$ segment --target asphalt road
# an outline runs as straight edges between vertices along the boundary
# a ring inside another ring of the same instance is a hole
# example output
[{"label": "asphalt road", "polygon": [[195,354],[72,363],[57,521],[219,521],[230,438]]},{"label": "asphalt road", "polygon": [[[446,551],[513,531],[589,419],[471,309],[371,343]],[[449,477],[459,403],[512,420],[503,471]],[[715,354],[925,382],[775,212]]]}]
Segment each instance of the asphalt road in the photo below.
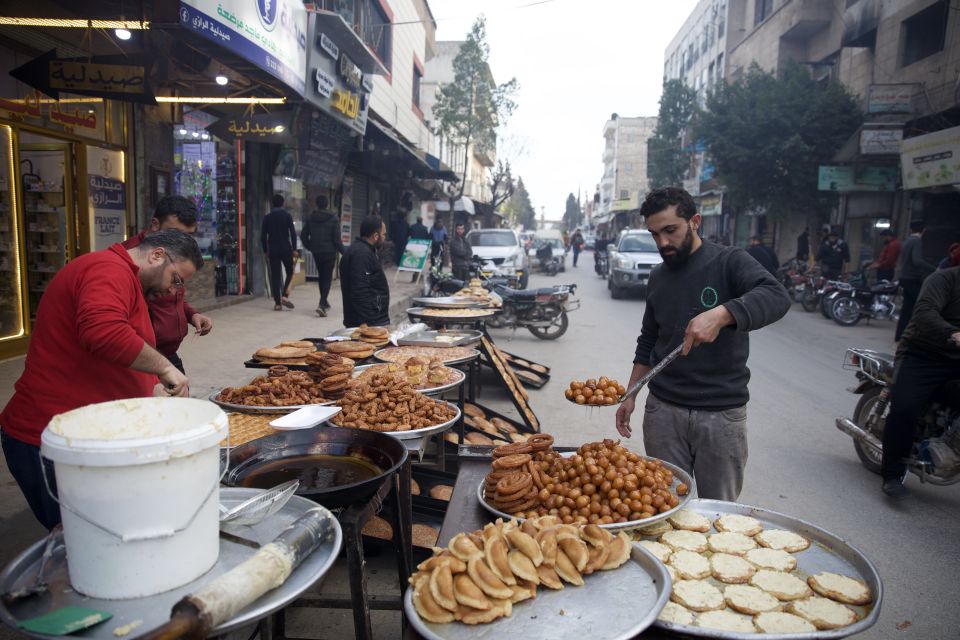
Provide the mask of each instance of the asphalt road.
[{"label": "asphalt road", "polygon": [[[960,620],[957,598],[957,577],[960,573],[960,487],[922,486],[913,475],[906,481],[913,497],[893,506],[880,491],[880,479],[861,466],[849,437],[835,429],[834,417],[851,414],[857,398],[845,390],[854,383],[853,373],[841,369],[844,351],[850,345],[891,351],[893,327],[889,322],[845,328],[816,314],[807,314],[796,303],[784,319],[751,335],[751,400],[748,406],[749,460],[745,485],[739,501],[799,517],[839,535],[861,549],[876,565],[886,588],[880,619],[862,638],[956,638]],[[627,381],[644,308],[642,297],[612,301],[603,280],[593,274],[592,254],[587,253],[578,269],[571,268],[555,277],[537,276],[531,280],[530,287],[574,282],[583,307],[570,315],[570,330],[556,342],[540,341],[527,332],[492,331],[501,348],[552,366],[550,383],[529,395],[544,431],[554,434],[559,444],[576,445],[616,435],[613,408],[581,408],[566,402],[562,394],[570,380],[606,375]],[[637,431],[626,446],[642,452],[642,440]],[[642,419],[637,411],[632,425],[638,430]]]}]

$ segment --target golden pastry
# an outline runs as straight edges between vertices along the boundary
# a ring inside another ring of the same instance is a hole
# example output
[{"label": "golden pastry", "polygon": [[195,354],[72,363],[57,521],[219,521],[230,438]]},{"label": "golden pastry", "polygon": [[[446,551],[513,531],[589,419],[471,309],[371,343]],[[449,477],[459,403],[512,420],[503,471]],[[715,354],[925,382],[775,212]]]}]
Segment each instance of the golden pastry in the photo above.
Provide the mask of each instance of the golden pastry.
[{"label": "golden pastry", "polygon": [[478,610],[488,610],[492,606],[489,600],[482,590],[467,574],[461,573],[456,576],[454,580],[454,594],[457,602],[463,605],[471,607]]}]

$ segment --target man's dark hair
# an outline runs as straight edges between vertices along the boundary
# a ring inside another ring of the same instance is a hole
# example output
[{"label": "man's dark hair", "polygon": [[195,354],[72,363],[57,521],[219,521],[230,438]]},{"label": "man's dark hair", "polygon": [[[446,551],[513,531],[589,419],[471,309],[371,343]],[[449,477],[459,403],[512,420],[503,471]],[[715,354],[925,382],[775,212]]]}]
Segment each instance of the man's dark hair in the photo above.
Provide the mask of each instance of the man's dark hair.
[{"label": "man's dark hair", "polygon": [[455,229],[459,227],[466,227],[465,223],[461,221],[457,221],[455,225]]},{"label": "man's dark hair", "polygon": [[654,190],[647,195],[640,208],[641,215],[646,218],[661,212],[672,206],[676,206],[677,214],[685,220],[690,220],[697,212],[693,198],[683,189],[675,187],[662,187]]},{"label": "man's dark hair", "polygon": [[761,238],[759,236],[753,235],[755,236],[751,236],[750,239],[751,242],[755,241],[757,242],[761,242]]},{"label": "man's dark hair", "polygon": [[328,207],[328,201],[327,196],[321,195],[316,198],[316,205],[319,210],[326,210]]},{"label": "man's dark hair", "polygon": [[190,200],[182,196],[176,195],[171,196],[165,196],[158,201],[153,216],[161,224],[168,218],[172,216],[176,217],[182,224],[188,227],[194,227],[197,223],[197,217],[198,211],[196,205]]},{"label": "man's dark hair", "polygon": [[284,196],[280,194],[274,194],[272,198],[272,207],[277,208],[283,207],[285,200]]},{"label": "man's dark hair", "polygon": [[367,238],[380,231],[383,225],[382,218],[377,215],[369,215],[363,219],[360,229],[360,236],[363,238]]},{"label": "man's dark hair", "polygon": [[910,229],[912,233],[919,233],[925,231],[925,222],[921,220],[915,220],[910,222]]},{"label": "man's dark hair", "polygon": [[416,218],[416,223],[418,223],[422,224],[422,217],[417,216],[419,217]]},{"label": "man's dark hair", "polygon": [[203,267],[204,261],[196,240],[190,235],[176,229],[165,229],[146,236],[139,246],[148,251],[154,248],[163,248],[173,262],[191,261],[197,271]]}]

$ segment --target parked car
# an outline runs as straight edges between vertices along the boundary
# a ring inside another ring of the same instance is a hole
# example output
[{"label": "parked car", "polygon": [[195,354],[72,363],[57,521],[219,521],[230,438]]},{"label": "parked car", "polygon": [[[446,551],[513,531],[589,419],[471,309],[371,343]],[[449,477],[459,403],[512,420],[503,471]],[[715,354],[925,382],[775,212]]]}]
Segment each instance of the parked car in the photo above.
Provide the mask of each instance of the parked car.
[{"label": "parked car", "polygon": [[503,271],[513,270],[519,280],[521,288],[526,288],[529,278],[528,266],[529,262],[527,254],[524,250],[518,233],[511,229],[475,229],[468,232],[467,239],[470,243],[474,254],[485,260],[490,260]]},{"label": "parked car", "polygon": [[537,250],[544,244],[550,244],[552,251],[552,256],[559,261],[558,270],[561,272],[565,271],[566,262],[566,253],[560,236],[555,238],[549,237],[544,238],[538,237],[534,239],[532,246],[528,249],[527,253],[530,264],[537,264]]},{"label": "parked car", "polygon": [[609,254],[610,275],[608,279],[608,287],[612,298],[619,299],[627,290],[636,290],[645,291],[652,268],[663,261],[649,230],[624,230],[614,245],[610,245]]}]

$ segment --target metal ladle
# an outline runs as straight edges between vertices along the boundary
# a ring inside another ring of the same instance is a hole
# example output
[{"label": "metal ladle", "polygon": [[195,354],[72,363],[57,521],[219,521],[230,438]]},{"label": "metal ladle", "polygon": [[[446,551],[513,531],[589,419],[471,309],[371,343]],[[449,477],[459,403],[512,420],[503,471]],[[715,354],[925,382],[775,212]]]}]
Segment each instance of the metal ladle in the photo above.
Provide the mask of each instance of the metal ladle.
[{"label": "metal ladle", "polygon": [[628,399],[635,397],[646,384],[672,362],[681,354],[684,345],[681,343],[645,374],[620,397],[617,404],[621,404]]}]

